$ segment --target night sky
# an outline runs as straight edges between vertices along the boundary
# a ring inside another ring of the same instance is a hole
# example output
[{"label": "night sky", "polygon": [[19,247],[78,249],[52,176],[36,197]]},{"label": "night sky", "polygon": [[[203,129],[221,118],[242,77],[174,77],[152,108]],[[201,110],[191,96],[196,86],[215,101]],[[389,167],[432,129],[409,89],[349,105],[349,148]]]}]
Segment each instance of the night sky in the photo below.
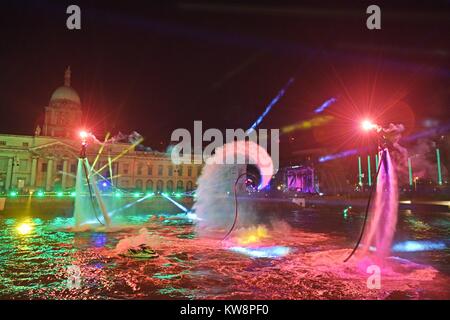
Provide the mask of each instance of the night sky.
[{"label": "night sky", "polygon": [[[202,120],[205,128],[248,128],[291,76],[296,80],[262,124],[262,128],[278,128],[314,117],[313,110],[332,96],[339,100],[324,113],[336,118],[331,124],[311,130],[299,131],[282,137],[282,153],[286,156],[296,150],[321,147],[334,151],[356,144],[350,133],[355,130],[355,122],[367,115],[374,116],[379,123],[402,122],[407,128],[407,134],[421,130],[424,119],[436,119],[442,124],[449,122],[449,35],[450,25],[448,1],[433,1],[433,5],[420,1],[397,1],[395,6],[376,1],[382,10],[382,30],[371,31],[366,28],[366,9],[373,1],[300,1],[293,3],[255,1],[235,2],[164,1],[159,3],[147,1],[94,1],[1,1],[0,46],[0,133],[32,134],[37,124],[42,122],[44,109],[54,89],[63,84],[63,73],[68,64],[72,69],[72,85],[80,95],[87,126],[97,134],[137,131],[145,137],[145,144],[161,151],[168,146],[171,132],[177,128],[193,129],[193,120]],[[71,4],[80,5],[82,12],[82,31],[71,31],[66,28],[66,7]]]}]

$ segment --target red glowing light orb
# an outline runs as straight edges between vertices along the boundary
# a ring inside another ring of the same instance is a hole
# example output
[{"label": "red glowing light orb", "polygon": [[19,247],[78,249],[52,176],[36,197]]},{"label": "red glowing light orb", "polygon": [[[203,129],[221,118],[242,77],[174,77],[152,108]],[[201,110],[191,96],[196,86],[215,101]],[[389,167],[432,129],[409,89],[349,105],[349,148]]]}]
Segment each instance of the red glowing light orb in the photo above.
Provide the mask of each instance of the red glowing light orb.
[{"label": "red glowing light orb", "polygon": [[79,135],[81,139],[86,139],[88,136],[89,135],[88,132],[87,132],[83,130],[79,132]]},{"label": "red glowing light orb", "polygon": [[373,123],[369,120],[364,120],[363,122],[362,120],[361,126],[364,131],[368,131],[373,129],[377,127],[376,124]]}]

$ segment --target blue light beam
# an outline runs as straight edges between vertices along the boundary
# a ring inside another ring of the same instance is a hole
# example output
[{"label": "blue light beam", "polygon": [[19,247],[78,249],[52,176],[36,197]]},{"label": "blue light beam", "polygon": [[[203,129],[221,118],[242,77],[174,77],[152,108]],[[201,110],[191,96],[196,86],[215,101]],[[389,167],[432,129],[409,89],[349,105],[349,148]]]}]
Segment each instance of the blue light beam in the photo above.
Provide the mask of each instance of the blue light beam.
[{"label": "blue light beam", "polygon": [[337,99],[333,97],[324,102],[321,106],[317,107],[314,112],[317,114],[318,114],[322,112],[327,108],[337,101]]},{"label": "blue light beam", "polygon": [[276,97],[272,99],[272,100],[261,115],[252,125],[247,131],[247,133],[249,133],[254,130],[255,130],[258,125],[262,122],[265,116],[269,113],[272,108],[284,95],[289,86],[294,82],[294,78],[292,77],[291,77],[284,87],[279,91]]}]

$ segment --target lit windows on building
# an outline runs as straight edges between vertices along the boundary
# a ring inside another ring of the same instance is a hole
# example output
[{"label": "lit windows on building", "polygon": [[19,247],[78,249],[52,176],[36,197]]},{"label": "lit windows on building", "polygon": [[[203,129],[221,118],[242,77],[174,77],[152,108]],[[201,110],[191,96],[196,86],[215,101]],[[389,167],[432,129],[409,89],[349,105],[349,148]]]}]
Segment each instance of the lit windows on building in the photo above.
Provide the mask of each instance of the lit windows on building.
[{"label": "lit windows on building", "polygon": [[158,180],[157,182],[156,189],[157,192],[163,192],[163,182],[162,180]]},{"label": "lit windows on building", "polygon": [[151,180],[147,180],[146,185],[146,191],[151,191],[149,192],[153,191],[153,181]]},{"label": "lit windows on building", "polygon": [[[0,134],[0,193],[10,190],[16,190],[20,192],[37,191],[69,191],[75,188],[77,171],[82,168],[79,164],[79,133],[82,107],[80,98],[75,90],[71,86],[71,71],[67,68],[64,79],[64,85],[56,89],[51,96],[50,101],[45,109],[44,120],[34,129],[34,135]],[[106,179],[110,181],[112,186],[131,190],[136,188],[152,192],[157,191],[162,192],[167,189],[180,190],[185,185],[187,190],[194,186],[197,172],[200,172],[200,166],[186,166],[187,176],[191,177],[194,182],[182,181],[175,181],[183,176],[183,167],[172,164],[169,154],[154,151],[145,153],[131,149],[123,158],[119,156],[125,149],[129,149],[129,144],[120,142],[116,144],[110,144],[104,148],[103,152],[98,158],[99,145],[90,144],[86,155],[90,165],[94,165],[95,176],[101,175]],[[12,153],[11,149],[17,149],[16,155]],[[110,161],[118,157],[116,161]]]},{"label": "lit windows on building", "polygon": [[166,191],[170,193],[173,192],[173,182],[174,181],[171,180],[167,181],[166,187]]}]

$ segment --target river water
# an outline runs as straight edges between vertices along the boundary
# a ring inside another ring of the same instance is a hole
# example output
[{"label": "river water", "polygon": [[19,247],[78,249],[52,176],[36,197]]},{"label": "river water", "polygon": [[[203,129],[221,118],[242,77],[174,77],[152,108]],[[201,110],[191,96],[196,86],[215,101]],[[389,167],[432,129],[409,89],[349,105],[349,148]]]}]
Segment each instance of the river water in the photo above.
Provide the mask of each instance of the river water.
[{"label": "river water", "polygon": [[[380,289],[367,288],[367,280],[369,276],[356,257],[346,263],[342,263],[357,239],[362,220],[362,213],[350,211],[346,214],[337,209],[314,209],[294,210],[290,209],[262,213],[261,224],[248,229],[238,229],[230,239],[222,242],[219,229],[217,238],[199,238],[195,230],[195,221],[186,218],[183,214],[177,215],[152,212],[125,214],[113,220],[115,227],[106,232],[102,227],[72,232],[73,218],[57,216],[51,213],[32,217],[8,215],[5,211],[0,216],[0,299],[409,299],[450,299],[450,216],[449,212],[435,213],[403,211],[400,215],[391,259],[382,268]],[[146,244],[156,250],[159,256],[153,259],[139,259],[119,256],[117,246],[122,239],[122,244],[144,237]],[[73,265],[80,272],[73,286]]]}]

